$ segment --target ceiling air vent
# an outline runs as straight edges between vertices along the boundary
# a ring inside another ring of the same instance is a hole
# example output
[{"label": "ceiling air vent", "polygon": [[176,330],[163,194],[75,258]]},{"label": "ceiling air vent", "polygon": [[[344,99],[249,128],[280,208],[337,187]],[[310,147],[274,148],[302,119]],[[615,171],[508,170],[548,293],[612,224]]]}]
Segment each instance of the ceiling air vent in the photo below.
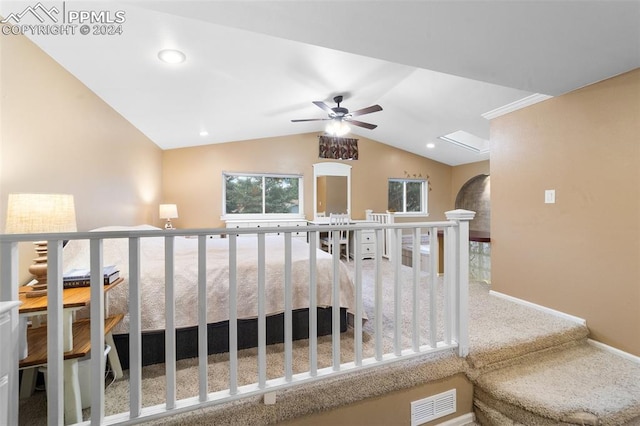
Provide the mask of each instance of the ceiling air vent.
[{"label": "ceiling air vent", "polygon": [[411,402],[411,426],[418,426],[433,420],[456,412],[456,389],[451,389],[451,390],[416,401]]}]

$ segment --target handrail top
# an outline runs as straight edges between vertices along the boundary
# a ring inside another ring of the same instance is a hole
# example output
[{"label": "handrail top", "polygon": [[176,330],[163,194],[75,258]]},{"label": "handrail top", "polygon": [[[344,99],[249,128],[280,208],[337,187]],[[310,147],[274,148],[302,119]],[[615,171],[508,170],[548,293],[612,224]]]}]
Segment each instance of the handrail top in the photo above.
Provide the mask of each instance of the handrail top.
[{"label": "handrail top", "polygon": [[140,230],[81,231],[77,232],[20,234],[0,234],[0,243],[7,242],[16,242],[74,240],[158,237],[189,237],[236,234],[259,234],[313,232],[324,232],[332,230],[375,230],[398,229],[458,227],[458,223],[454,221],[437,221],[432,222],[411,222],[384,224],[380,223],[360,223],[345,225],[314,224],[303,226],[259,227],[225,228],[200,228]]}]

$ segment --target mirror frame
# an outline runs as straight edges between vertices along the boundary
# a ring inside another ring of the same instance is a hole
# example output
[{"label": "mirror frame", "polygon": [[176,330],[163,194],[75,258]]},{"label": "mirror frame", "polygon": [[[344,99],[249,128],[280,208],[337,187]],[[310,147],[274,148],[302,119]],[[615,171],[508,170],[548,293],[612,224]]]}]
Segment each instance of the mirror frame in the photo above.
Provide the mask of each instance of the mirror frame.
[{"label": "mirror frame", "polygon": [[326,220],[328,222],[330,217],[322,218],[318,218],[317,213],[317,178],[320,176],[347,176],[347,213],[350,219],[351,215],[351,172],[352,166],[335,162],[323,162],[313,164],[313,168],[314,172],[313,177],[313,188],[314,186],[313,195],[314,195],[313,204],[314,221],[317,222]]}]

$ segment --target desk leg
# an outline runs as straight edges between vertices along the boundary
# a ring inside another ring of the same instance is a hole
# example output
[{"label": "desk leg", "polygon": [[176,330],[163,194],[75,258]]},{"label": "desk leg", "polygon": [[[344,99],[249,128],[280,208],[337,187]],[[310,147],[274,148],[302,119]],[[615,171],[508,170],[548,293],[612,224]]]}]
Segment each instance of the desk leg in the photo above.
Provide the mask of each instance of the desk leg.
[{"label": "desk leg", "polygon": [[105,341],[111,348],[108,354],[108,359],[110,364],[113,371],[114,377],[115,379],[119,379],[123,377],[123,373],[121,365],[113,337],[111,332],[105,335]]},{"label": "desk leg", "polygon": [[22,376],[20,390],[20,398],[23,399],[31,397],[34,391],[36,383],[38,369],[36,366],[31,368],[25,368],[22,372]]},{"label": "desk leg", "polygon": [[69,359],[64,361],[64,400],[65,424],[73,424],[82,421],[82,407],[78,368],[78,359]]},{"label": "desk leg", "polygon": [[73,350],[73,333],[72,329],[73,319],[73,311],[70,309],[63,309],[63,348],[64,352],[67,352]]}]

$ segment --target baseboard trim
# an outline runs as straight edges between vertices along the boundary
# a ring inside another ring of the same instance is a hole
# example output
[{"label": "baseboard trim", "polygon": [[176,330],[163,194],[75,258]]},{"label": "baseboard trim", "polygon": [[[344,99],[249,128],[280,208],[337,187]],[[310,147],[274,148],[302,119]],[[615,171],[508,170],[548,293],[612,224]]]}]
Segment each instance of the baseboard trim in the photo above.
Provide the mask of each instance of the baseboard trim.
[{"label": "baseboard trim", "polygon": [[638,364],[640,364],[640,357],[634,355],[603,343],[590,339],[588,339],[588,343],[592,345],[629,360]]},{"label": "baseboard trim", "polygon": [[473,422],[475,422],[475,414],[473,413],[469,413],[462,415],[444,422],[437,424],[440,426],[463,426]]},{"label": "baseboard trim", "polygon": [[540,305],[521,299],[498,292],[490,289],[490,294],[495,296],[501,298],[545,312],[558,317],[564,318],[582,325],[586,327],[586,320],[582,318],[565,313],[560,311]]}]

